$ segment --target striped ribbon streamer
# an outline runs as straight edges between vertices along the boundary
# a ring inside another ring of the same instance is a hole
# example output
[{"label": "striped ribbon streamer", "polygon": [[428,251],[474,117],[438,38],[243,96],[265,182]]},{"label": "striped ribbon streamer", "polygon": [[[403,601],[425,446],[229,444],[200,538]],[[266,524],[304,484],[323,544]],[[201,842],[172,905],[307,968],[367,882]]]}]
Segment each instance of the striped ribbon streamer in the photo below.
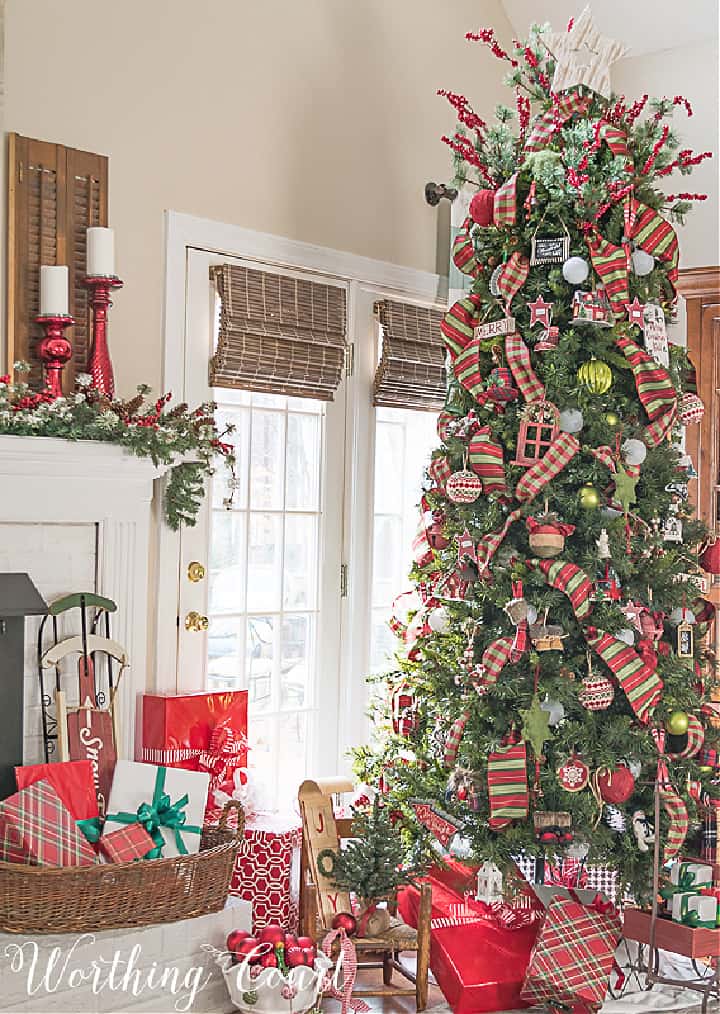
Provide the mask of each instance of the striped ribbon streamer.
[{"label": "striped ribbon streamer", "polygon": [[483,492],[487,495],[494,494],[503,495],[507,492],[504,468],[503,447],[493,438],[489,425],[478,430],[468,443],[468,464],[471,470],[483,480]]},{"label": "striped ribbon streamer", "polygon": [[481,572],[487,568],[495,553],[504,540],[512,524],[522,516],[522,509],[516,509],[509,514],[502,528],[498,531],[487,534],[481,537],[477,544],[477,560],[478,570]]},{"label": "striped ribbon streamer", "polygon": [[616,677],[622,688],[630,705],[640,722],[647,724],[662,695],[663,683],[657,673],[656,669],[641,657],[634,648],[610,634],[592,627],[588,627],[586,633],[588,643],[606,664]]},{"label": "striped ribbon streamer", "polygon": [[658,764],[658,776],[660,798],[664,809],[669,819],[669,827],[662,854],[663,865],[675,858],[681,851],[685,842],[689,827],[689,817],[686,805],[671,783],[666,762],[661,755]]},{"label": "striped ribbon streamer", "polygon": [[530,266],[528,257],[519,251],[515,251],[503,266],[497,280],[497,284],[500,295],[504,298],[507,312],[509,312],[512,300],[525,283],[529,274]]},{"label": "striped ribbon streamer", "polygon": [[442,455],[433,459],[428,466],[428,474],[432,481],[441,491],[445,491],[446,484],[452,472],[447,455]]},{"label": "striped ribbon streamer", "polygon": [[483,379],[479,369],[480,357],[480,342],[472,339],[463,350],[456,357],[453,364],[453,371],[460,384],[479,402],[484,392]]},{"label": "striped ribbon streamer", "polygon": [[578,452],[580,448],[579,442],[575,436],[561,431],[552,443],[543,457],[526,471],[516,486],[515,497],[521,502],[531,501],[573,458]]},{"label": "striped ribbon streamer", "polygon": [[677,413],[677,397],[668,371],[636,343],[626,336],[622,335],[616,338],[616,343],[630,364],[633,374],[638,395],[652,424],[646,430],[646,435],[649,442],[657,446],[671,429]]},{"label": "striped ribbon streamer", "polygon": [[603,140],[614,155],[623,157],[629,155],[627,134],[624,131],[605,120],[599,122],[599,136]]},{"label": "striped ribbon streamer", "polygon": [[591,95],[581,96],[578,89],[558,97],[553,103],[552,107],[535,119],[533,126],[525,145],[526,151],[536,151],[542,149],[551,139],[558,126],[565,122],[574,114],[584,114],[591,103]]},{"label": "striped ribbon streamer", "polygon": [[445,743],[444,758],[444,764],[447,769],[452,769],[455,765],[466,725],[470,717],[470,712],[466,709],[455,720],[452,725]]},{"label": "striped ribbon streamer", "polygon": [[705,733],[704,728],[700,720],[694,715],[688,715],[688,722],[687,743],[681,751],[677,752],[668,752],[667,756],[673,759],[687,758],[696,756],[701,751],[704,744]]},{"label": "striped ribbon streamer", "polygon": [[518,173],[516,172],[506,181],[500,187],[495,193],[494,200],[493,218],[495,226],[499,228],[509,228],[515,224],[517,212],[517,185]]},{"label": "striped ribbon streamer", "polygon": [[602,237],[595,226],[585,236],[593,267],[602,282],[616,317],[623,318],[626,314],[625,305],[630,301],[629,282],[626,250],[621,246],[617,246]]},{"label": "striped ribbon streamer", "polygon": [[632,237],[639,248],[668,263],[667,277],[674,290],[678,277],[679,249],[677,236],[672,226],[654,209],[638,201],[633,196],[631,204],[635,222]]},{"label": "striped ribbon streamer", "polygon": [[482,300],[479,295],[471,293],[455,302],[446,313],[440,326],[445,343],[452,357],[458,356],[474,336],[474,328],[480,323],[482,308]]},{"label": "striped ribbon streamer", "polygon": [[564,593],[569,599],[576,617],[580,620],[587,618],[592,611],[593,607],[591,596],[593,589],[593,583],[585,572],[579,567],[573,563],[556,560],[542,560],[534,558],[526,560],[527,566],[541,572],[550,586]]},{"label": "striped ribbon streamer", "polygon": [[504,666],[509,663],[516,664],[528,650],[529,637],[527,620],[523,620],[518,626],[514,635],[506,635],[490,643],[483,653],[481,664],[482,676],[474,681],[473,686],[477,693],[482,696],[495,685]]},{"label": "striped ribbon streamer", "polygon": [[505,343],[505,352],[508,365],[512,373],[513,378],[526,402],[530,402],[545,399],[545,389],[532,367],[529,350],[522,336],[518,333],[511,333],[506,336]]},{"label": "striped ribbon streamer", "polygon": [[586,450],[599,461],[605,465],[614,475],[617,470],[617,466],[613,449],[607,445],[602,445],[595,448],[589,447],[583,448]]},{"label": "striped ribbon streamer", "polygon": [[474,278],[481,272],[481,266],[476,256],[471,231],[474,223],[471,217],[467,216],[463,222],[462,226],[453,243],[452,254],[453,263],[462,273]]},{"label": "striped ribbon streamer", "polygon": [[490,807],[489,827],[494,830],[502,829],[510,824],[512,820],[523,819],[527,816],[529,798],[527,776],[527,755],[525,742],[522,742],[499,748],[488,756],[488,792]]}]

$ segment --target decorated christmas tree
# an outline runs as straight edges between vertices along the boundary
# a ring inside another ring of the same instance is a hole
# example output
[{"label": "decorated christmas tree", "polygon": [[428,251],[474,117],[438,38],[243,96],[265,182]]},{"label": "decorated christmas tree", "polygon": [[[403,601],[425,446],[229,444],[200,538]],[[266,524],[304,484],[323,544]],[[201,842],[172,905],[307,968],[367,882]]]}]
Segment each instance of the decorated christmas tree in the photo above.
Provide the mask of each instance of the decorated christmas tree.
[{"label": "decorated christmas tree", "polygon": [[682,427],[697,422],[703,412],[685,350],[668,343],[666,325],[675,303],[679,250],[675,229],[699,194],[664,192],[672,172],[685,176],[705,157],[682,148],[670,121],[675,108],[693,114],[683,97],[631,101],[610,91],[609,67],[625,50],[597,32],[587,10],[562,33],[534,25],[527,40],[506,53],[490,29],[467,35],[505,63],[514,107],[498,107],[494,125],[484,122],[463,96],[442,90],[460,121],[451,137],[442,138],[454,152],[457,201],[471,189],[468,215],[453,245],[453,261],[470,281],[467,293],[447,310],[441,332],[447,351],[448,400],[438,419],[439,444],[427,469],[411,577],[415,590],[397,597],[391,624],[398,637],[397,663],[374,719],[384,734],[356,755],[357,772],[378,789],[411,851],[431,855],[438,846],[507,869],[514,856],[562,857],[570,844],[588,848],[587,862],[610,865],[640,898],[651,882],[654,790],[660,759],[663,858],[677,854],[713,781],[716,733],[702,712],[711,683],[701,641],[714,612],[703,597],[697,550],[704,535],[686,500],[694,465],[682,452]]}]

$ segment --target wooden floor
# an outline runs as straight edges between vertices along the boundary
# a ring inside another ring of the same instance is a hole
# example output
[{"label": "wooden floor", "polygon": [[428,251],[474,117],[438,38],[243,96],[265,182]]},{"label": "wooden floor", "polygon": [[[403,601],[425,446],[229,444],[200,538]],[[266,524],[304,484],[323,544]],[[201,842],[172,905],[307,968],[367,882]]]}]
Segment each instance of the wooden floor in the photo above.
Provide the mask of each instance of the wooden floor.
[{"label": "wooden floor", "polygon": [[[416,1011],[415,997],[408,997],[388,998],[380,997],[378,998],[367,998],[367,1002],[373,1014],[381,1012],[385,1014],[408,1014]],[[368,988],[382,983],[382,972],[378,970],[367,970],[358,974],[357,985],[361,988]],[[428,1009],[443,1003],[444,999],[443,994],[437,986],[431,985],[429,989],[428,1002]],[[338,1010],[338,1001],[332,1000],[326,1000],[323,1005],[323,1012],[330,1014]],[[395,979],[398,985],[407,985],[400,976],[396,974]]]}]

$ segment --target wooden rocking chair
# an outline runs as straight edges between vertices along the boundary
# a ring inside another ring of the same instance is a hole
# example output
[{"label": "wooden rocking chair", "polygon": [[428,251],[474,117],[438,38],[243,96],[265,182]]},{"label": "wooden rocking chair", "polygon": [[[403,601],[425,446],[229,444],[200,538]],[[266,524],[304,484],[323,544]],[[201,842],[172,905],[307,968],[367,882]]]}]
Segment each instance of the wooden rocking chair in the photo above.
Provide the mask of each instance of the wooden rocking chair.
[{"label": "wooden rocking chair", "polygon": [[[300,906],[300,933],[321,940],[330,928],[334,914],[350,911],[350,899],[346,892],[338,892],[317,876],[317,855],[324,849],[339,850],[341,841],[352,837],[352,820],[345,818],[335,818],[332,803],[332,793],[352,791],[352,783],[344,778],[303,782],[298,793],[303,823],[303,842],[301,860]],[[387,936],[353,938],[358,958],[358,969],[383,968],[383,986],[353,990],[353,995],[360,998],[373,997],[416,996],[416,1011],[425,1011],[427,1004],[430,937],[431,891],[429,884],[421,884],[417,936],[403,938],[390,931]],[[414,972],[399,959],[402,951],[414,951],[418,957]],[[397,972],[413,985],[409,987],[392,985],[393,972]],[[397,910],[397,898],[388,900],[388,908],[393,916]]]}]

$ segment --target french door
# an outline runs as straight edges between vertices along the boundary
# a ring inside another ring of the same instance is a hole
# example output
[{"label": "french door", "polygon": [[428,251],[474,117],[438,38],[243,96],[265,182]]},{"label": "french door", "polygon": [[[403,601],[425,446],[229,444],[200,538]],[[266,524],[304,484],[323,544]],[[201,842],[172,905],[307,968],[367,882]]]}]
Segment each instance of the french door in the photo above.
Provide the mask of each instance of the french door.
[{"label": "french door", "polygon": [[218,423],[235,428],[225,439],[235,445],[237,464],[235,481],[230,485],[223,465],[217,469],[197,526],[181,530],[178,593],[178,689],[248,689],[250,760],[261,804],[282,806],[296,796],[298,783],[307,774],[329,774],[338,769],[342,599],[339,592],[343,551],[343,512],[345,461],[345,388],[342,384],[333,403],[208,387],[208,362],[214,348],[218,308],[208,269],[215,264],[245,261],[191,248],[187,253],[185,364],[185,399],[191,404],[216,400]]}]

